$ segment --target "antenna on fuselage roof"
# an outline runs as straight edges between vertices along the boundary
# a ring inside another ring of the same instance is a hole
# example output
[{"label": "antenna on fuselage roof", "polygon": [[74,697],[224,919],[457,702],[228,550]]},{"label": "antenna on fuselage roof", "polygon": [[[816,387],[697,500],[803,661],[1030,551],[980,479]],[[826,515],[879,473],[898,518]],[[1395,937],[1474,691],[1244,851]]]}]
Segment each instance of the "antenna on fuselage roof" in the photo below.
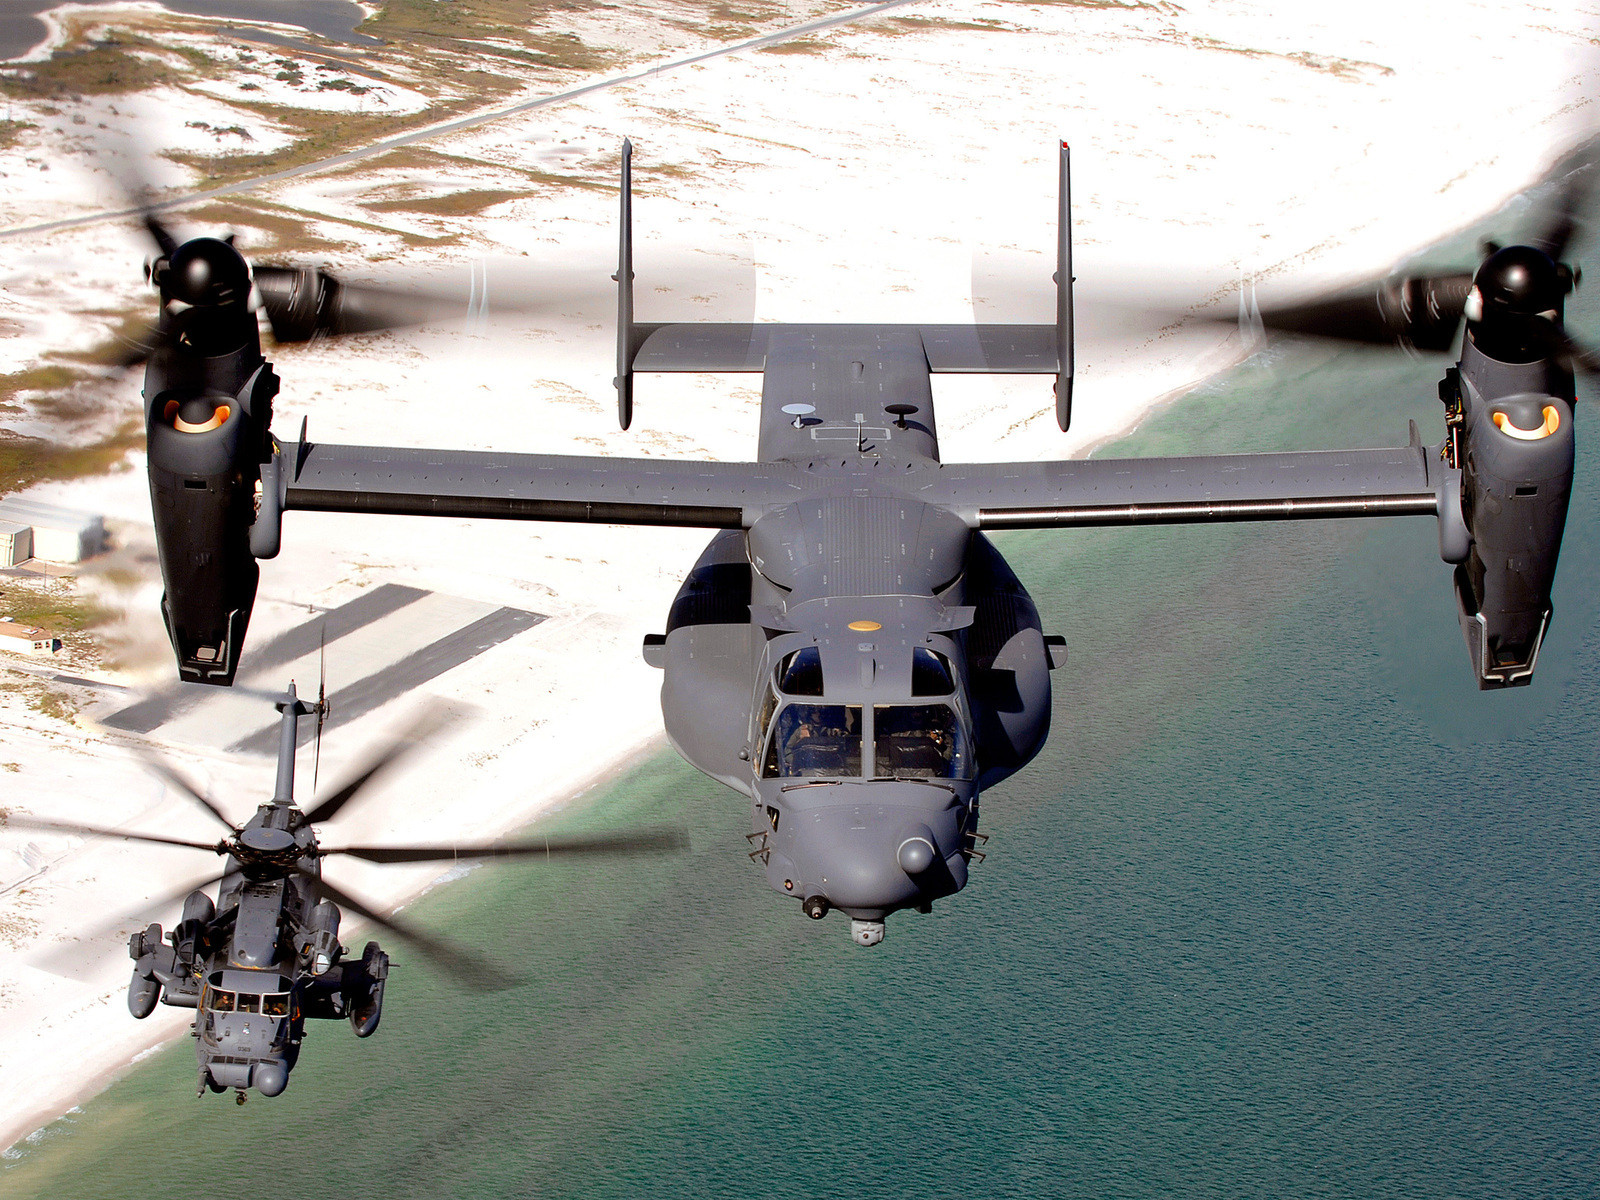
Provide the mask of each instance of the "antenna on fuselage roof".
[{"label": "antenna on fuselage roof", "polygon": [[1066,432],[1070,426],[1075,365],[1070,182],[1070,148],[1064,139],[1060,145],[1058,233],[1057,265],[1054,280],[1057,286],[1056,347],[1058,370],[1055,383],[1056,411],[1059,428]]},{"label": "antenna on fuselage roof", "polygon": [[617,391],[618,418],[621,429],[627,430],[631,423],[633,408],[633,360],[636,352],[633,295],[633,265],[631,227],[631,140],[625,139],[622,147],[620,189],[620,235],[618,272],[611,277],[618,285],[617,345],[615,386]]}]

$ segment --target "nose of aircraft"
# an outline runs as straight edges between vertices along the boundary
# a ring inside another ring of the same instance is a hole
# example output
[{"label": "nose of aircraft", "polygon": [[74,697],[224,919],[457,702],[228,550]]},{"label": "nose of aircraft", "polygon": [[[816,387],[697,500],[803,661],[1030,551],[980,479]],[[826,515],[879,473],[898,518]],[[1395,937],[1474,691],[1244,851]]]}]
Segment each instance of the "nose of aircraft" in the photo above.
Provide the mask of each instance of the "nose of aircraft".
[{"label": "nose of aircraft", "polygon": [[966,882],[966,861],[960,854],[960,832],[953,811],[929,812],[925,807],[870,805],[870,813],[853,805],[796,813],[787,847],[805,899],[822,898],[830,905],[859,920],[880,921],[892,911],[926,903],[959,890]]}]

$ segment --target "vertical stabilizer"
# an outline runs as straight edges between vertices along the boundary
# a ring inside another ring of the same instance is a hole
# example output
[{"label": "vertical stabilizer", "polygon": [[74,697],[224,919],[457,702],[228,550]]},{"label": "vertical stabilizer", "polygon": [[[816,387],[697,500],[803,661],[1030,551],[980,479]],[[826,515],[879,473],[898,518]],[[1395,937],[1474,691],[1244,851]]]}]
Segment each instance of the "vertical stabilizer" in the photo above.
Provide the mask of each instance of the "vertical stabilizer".
[{"label": "vertical stabilizer", "polygon": [[1055,280],[1057,287],[1056,339],[1058,370],[1055,386],[1056,408],[1059,427],[1065,432],[1070,427],[1074,376],[1074,331],[1070,180],[1070,148],[1064,140],[1060,146],[1059,202],[1058,225],[1058,253]]},{"label": "vertical stabilizer", "polygon": [[633,269],[631,229],[631,142],[625,138],[622,149],[620,195],[620,224],[619,267],[613,278],[618,283],[617,352],[615,386],[617,390],[618,416],[620,427],[626,431],[631,423],[633,407],[633,358],[634,354]]}]

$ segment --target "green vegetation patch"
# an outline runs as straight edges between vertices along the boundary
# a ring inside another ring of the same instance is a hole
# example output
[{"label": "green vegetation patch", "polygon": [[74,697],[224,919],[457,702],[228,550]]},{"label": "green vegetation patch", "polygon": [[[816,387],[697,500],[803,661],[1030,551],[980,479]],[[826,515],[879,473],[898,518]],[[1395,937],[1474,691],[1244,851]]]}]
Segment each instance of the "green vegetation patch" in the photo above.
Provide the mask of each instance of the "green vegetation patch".
[{"label": "green vegetation patch", "polygon": [[17,145],[23,132],[37,127],[31,122],[9,119],[0,120],[0,149],[7,149]]},{"label": "green vegetation patch", "polygon": [[0,93],[20,98],[129,93],[172,81],[175,69],[166,58],[176,52],[193,67],[209,70],[212,61],[195,51],[169,50],[154,41],[120,30],[88,45],[75,45],[71,38],[46,61],[0,68]]},{"label": "green vegetation patch", "polygon": [[[157,306],[153,292],[151,302],[126,311],[94,314],[112,316],[116,323],[107,339],[86,351],[58,352],[56,356],[68,362],[101,368],[131,365],[134,360],[142,357],[154,334]],[[63,379],[54,375],[55,382],[47,386],[58,388],[68,387],[87,378],[85,371],[75,371],[76,379]],[[16,376],[0,376],[0,397],[9,390],[13,393],[30,389],[11,385]],[[72,371],[72,368],[48,366],[35,369],[44,372]]]},{"label": "green vegetation patch", "polygon": [[340,250],[349,245],[347,241],[328,237],[313,231],[309,225],[314,221],[335,220],[261,200],[235,198],[211,202],[182,212],[184,221],[211,230],[252,230],[263,235],[266,244],[258,244],[252,239],[243,239],[247,257],[253,259],[263,253],[308,254]]},{"label": "green vegetation patch", "polygon": [[0,495],[20,490],[42,481],[81,478],[106,473],[122,462],[128,453],[141,447],[144,439],[141,420],[130,417],[111,435],[101,440],[82,445],[71,445],[18,435],[8,430],[0,429]]},{"label": "green vegetation patch", "polygon": [[436,195],[394,199],[368,203],[366,207],[377,212],[410,212],[443,216],[479,215],[493,205],[524,196],[523,192],[504,189],[476,189]]},{"label": "green vegetation patch", "polygon": [[387,0],[376,13],[359,27],[361,33],[398,41],[421,33],[447,37],[476,38],[486,36],[515,36],[551,14],[564,11],[582,11],[598,5],[577,0],[517,3],[513,0],[454,0],[450,3],[440,3],[436,0]]},{"label": "green vegetation patch", "polygon": [[[916,16],[888,17],[873,27],[878,31],[894,35],[903,35],[922,32],[949,31],[1007,32],[1013,28],[997,20],[984,18],[969,20],[951,18]],[[1124,7],[1119,4],[1112,4],[1111,7]]]},{"label": "green vegetation patch", "polygon": [[761,47],[759,52],[782,55],[813,55],[823,53],[828,47],[828,43],[819,39],[797,38],[790,40]]}]

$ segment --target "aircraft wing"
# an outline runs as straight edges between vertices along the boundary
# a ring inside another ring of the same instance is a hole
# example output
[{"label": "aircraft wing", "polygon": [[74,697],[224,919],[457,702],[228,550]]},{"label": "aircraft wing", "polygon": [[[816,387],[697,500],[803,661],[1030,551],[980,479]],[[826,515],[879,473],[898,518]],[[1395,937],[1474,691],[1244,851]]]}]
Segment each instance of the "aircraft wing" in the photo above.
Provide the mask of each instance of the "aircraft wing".
[{"label": "aircraft wing", "polygon": [[769,504],[795,492],[794,468],[782,463],[730,463],[349,446],[306,442],[282,444],[281,455],[287,477],[282,508],[292,510],[586,522],[740,529],[746,507]]},{"label": "aircraft wing", "polygon": [[1444,473],[1435,453],[1415,443],[1402,448],[1167,458],[1069,460],[1053,462],[945,465],[913,492],[919,499],[953,508],[977,528],[987,529],[1218,522],[1396,515],[1436,515]]}]

